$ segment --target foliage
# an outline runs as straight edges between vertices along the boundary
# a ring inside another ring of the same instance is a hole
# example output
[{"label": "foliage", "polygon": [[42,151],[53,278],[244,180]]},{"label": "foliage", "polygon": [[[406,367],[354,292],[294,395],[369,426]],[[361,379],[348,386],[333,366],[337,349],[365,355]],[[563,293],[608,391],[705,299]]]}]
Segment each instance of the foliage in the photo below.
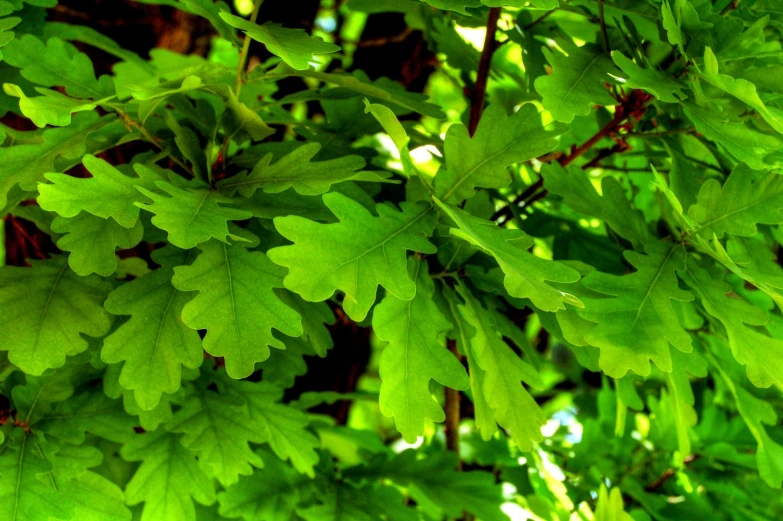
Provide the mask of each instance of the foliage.
[{"label": "foliage", "polygon": [[[318,15],[300,26],[268,16],[285,1],[125,0],[117,8],[179,14],[190,30],[209,28],[190,54],[115,42],[104,24],[85,25],[102,2],[0,0],[0,204],[4,224],[0,289],[0,520],[186,521],[228,519],[263,521],[545,520],[550,521],[783,520],[783,177],[783,15],[774,0],[324,0],[282,7],[298,19],[312,3]],[[373,37],[373,29],[405,26],[401,34]]]}]

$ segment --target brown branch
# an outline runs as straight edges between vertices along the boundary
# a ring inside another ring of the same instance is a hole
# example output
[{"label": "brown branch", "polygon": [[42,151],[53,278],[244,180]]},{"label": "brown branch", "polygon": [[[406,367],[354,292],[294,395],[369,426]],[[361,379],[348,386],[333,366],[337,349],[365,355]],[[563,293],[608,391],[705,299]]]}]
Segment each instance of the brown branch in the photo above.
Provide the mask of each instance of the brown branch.
[{"label": "brown branch", "polygon": [[[656,490],[662,486],[668,480],[676,474],[675,469],[671,468],[668,468],[655,480],[644,488],[647,492],[651,492]],[[683,463],[687,465],[700,458],[700,454],[691,454],[684,458]]]},{"label": "brown branch", "polygon": [[[449,387],[444,387],[445,391],[445,414],[446,418],[444,427],[446,440],[446,446],[448,450],[453,451],[459,455],[459,435],[460,413],[460,392]],[[459,358],[455,340],[448,340],[447,344],[449,350],[453,353],[455,357]],[[458,457],[457,469],[461,469],[461,461]]]},{"label": "brown branch", "polygon": [[496,48],[495,34],[497,29],[497,24],[502,8],[496,7],[490,9],[488,16],[487,23],[486,34],[480,59],[476,82],[472,91],[471,99],[470,116],[468,128],[470,136],[473,136],[479,123],[483,110],[487,84],[491,65],[492,57]]},{"label": "brown branch", "polygon": [[733,10],[737,9],[741,1],[742,0],[734,0],[728,4],[721,13],[721,16],[725,16]]}]

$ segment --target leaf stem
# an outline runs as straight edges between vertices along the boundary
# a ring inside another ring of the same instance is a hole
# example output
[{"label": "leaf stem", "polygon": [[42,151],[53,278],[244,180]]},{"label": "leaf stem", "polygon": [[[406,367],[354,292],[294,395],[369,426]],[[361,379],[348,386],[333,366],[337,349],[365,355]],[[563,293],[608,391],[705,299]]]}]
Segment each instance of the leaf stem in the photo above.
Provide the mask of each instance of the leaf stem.
[{"label": "leaf stem", "polygon": [[[239,64],[238,64],[234,90],[238,98],[243,84],[243,77],[247,63],[250,43],[252,39],[246,34],[245,34],[240,55]],[[261,5],[264,0],[255,0],[253,10],[249,20],[252,24],[256,22]]]}]

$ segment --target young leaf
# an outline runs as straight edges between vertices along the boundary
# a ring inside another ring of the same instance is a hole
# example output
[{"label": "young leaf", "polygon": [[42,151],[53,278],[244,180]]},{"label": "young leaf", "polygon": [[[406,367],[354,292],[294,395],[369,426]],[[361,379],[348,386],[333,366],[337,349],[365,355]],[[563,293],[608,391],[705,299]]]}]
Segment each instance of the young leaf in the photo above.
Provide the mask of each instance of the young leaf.
[{"label": "young leaf", "polygon": [[202,362],[201,340],[197,332],[185,326],[181,318],[182,309],[191,298],[188,294],[177,290],[171,282],[175,266],[186,265],[189,254],[169,247],[164,250],[154,250],[152,259],[163,266],[110,292],[104,307],[111,313],[117,315],[130,315],[129,319],[105,339],[101,354],[101,359],[107,363],[125,362],[118,381],[123,387],[134,391],[135,399],[143,410],[152,410],[158,405],[162,393],[173,393],[180,387],[181,375],[181,365],[191,368],[197,368]]},{"label": "young leaf", "polygon": [[28,374],[39,375],[47,369],[63,366],[67,355],[74,355],[87,349],[87,343],[81,334],[97,337],[107,332],[110,326],[108,315],[103,309],[102,304],[110,288],[109,284],[96,276],[79,277],[68,266],[64,255],[42,261],[31,261],[32,267],[28,268],[7,266],[0,269],[0,305],[7,310],[4,317],[6,339],[0,344],[0,350],[9,351],[9,360]]},{"label": "young leaf", "polygon": [[510,184],[511,178],[505,168],[510,165],[537,157],[554,149],[557,144],[556,137],[563,131],[558,127],[548,128],[542,125],[540,116],[533,105],[525,105],[509,117],[501,104],[490,105],[484,112],[474,135],[470,136],[466,127],[461,124],[452,125],[447,132],[444,145],[446,164],[435,177],[434,184],[437,196],[445,202],[456,203],[473,196],[476,188],[504,188]]},{"label": "young leaf", "polygon": [[264,44],[269,52],[278,56],[290,66],[298,70],[307,70],[315,59],[314,55],[333,53],[340,50],[339,46],[324,41],[318,37],[311,37],[302,29],[283,28],[281,24],[269,22],[259,25],[226,12],[221,12],[220,15],[222,19],[231,25],[245,32],[247,36]]},{"label": "young leaf", "polygon": [[584,335],[587,341],[601,350],[599,363],[603,372],[614,378],[621,378],[630,370],[641,376],[650,374],[650,359],[664,372],[670,372],[672,368],[669,344],[684,352],[692,350],[690,337],[680,325],[670,300],[690,301],[694,296],[679,288],[675,271],[684,268],[685,252],[681,246],[668,247],[648,245],[646,254],[630,251],[624,252],[625,259],[638,270],[630,275],[619,276],[596,272],[591,273],[582,282],[586,288],[605,294],[608,298],[583,298],[585,308],[578,313],[584,318],[596,324]]},{"label": "young leaf", "polygon": [[46,210],[55,212],[64,217],[76,217],[80,211],[85,211],[103,219],[113,218],[120,226],[131,228],[136,224],[140,209],[133,204],[144,199],[136,187],[146,186],[152,188],[154,181],[160,178],[154,171],[141,165],[136,168],[139,178],[127,176],[103,160],[89,154],[83,157],[83,164],[94,177],[85,179],[58,173],[50,173],[45,176],[53,184],[39,184],[38,189],[40,193],[38,200],[40,206]]},{"label": "young leaf", "polygon": [[245,378],[254,372],[255,363],[269,358],[269,346],[284,349],[285,345],[271,334],[273,328],[289,336],[300,336],[303,332],[300,315],[283,303],[275,293],[273,288],[280,288],[285,270],[274,264],[262,252],[251,252],[238,245],[230,246],[214,240],[202,245],[202,252],[192,265],[176,267],[172,283],[179,291],[198,291],[199,295],[186,304],[182,312],[182,321],[193,329],[207,329],[203,344],[205,350],[216,357],[224,357],[228,374],[235,378]]},{"label": "young leaf", "polygon": [[228,237],[237,238],[228,232],[228,221],[248,219],[253,215],[249,212],[219,205],[226,200],[216,192],[206,189],[180,188],[164,181],[157,181],[155,185],[169,196],[153,192],[141,186],[137,187],[138,191],[152,200],[152,204],[133,203],[138,207],[153,213],[152,223],[168,233],[168,241],[175,246],[185,249],[190,249],[212,238],[226,242]]},{"label": "young leaf", "polygon": [[450,228],[452,234],[463,239],[494,257],[505,274],[505,287],[511,296],[521,298],[530,298],[536,306],[545,311],[554,311],[564,308],[565,302],[579,305],[578,299],[548,284],[547,281],[569,283],[579,280],[579,273],[563,264],[540,258],[527,251],[533,244],[532,238],[517,230],[507,230],[500,227],[493,222],[477,218],[458,208],[446,205],[438,201],[439,206],[453,221],[458,226]]},{"label": "young leaf", "polygon": [[380,374],[382,381],[380,399],[380,407],[383,414],[395,417],[395,423],[405,440],[412,443],[419,436],[424,435],[425,419],[441,422],[446,418],[441,406],[433,399],[429,390],[430,379],[434,379],[443,385],[458,389],[466,389],[469,384],[468,376],[456,357],[447,350],[444,340],[444,333],[452,327],[432,300],[434,289],[433,281],[427,273],[428,263],[411,258],[408,262],[408,273],[417,285],[416,294],[412,300],[403,300],[388,294],[375,309],[373,316],[373,327],[379,338],[388,342],[380,359]]},{"label": "young leaf", "polygon": [[319,224],[303,218],[292,216],[274,219],[277,231],[295,244],[271,249],[268,254],[274,263],[290,268],[285,280],[285,287],[297,293],[307,301],[316,302],[330,298],[337,289],[345,293],[343,305],[346,312],[353,320],[360,321],[364,319],[374,302],[378,285],[382,285],[389,293],[403,300],[410,300],[415,296],[416,287],[407,274],[406,250],[433,254],[436,248],[424,237],[430,235],[434,226],[433,210],[422,204],[413,205],[402,203],[400,212],[385,204],[378,204],[376,217],[358,203],[338,193],[330,193],[323,196],[324,202],[341,222],[334,224]]}]

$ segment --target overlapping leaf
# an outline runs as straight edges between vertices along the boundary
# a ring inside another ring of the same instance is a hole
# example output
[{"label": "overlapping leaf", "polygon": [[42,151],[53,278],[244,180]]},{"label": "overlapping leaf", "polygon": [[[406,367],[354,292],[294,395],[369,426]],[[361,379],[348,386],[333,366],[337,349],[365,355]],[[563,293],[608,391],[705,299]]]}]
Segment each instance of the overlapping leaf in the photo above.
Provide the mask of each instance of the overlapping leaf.
[{"label": "overlapping leaf", "polygon": [[555,311],[564,307],[564,301],[579,305],[578,299],[550,285],[546,281],[567,283],[579,280],[578,272],[559,263],[537,257],[527,250],[534,244],[532,238],[517,230],[506,230],[498,226],[493,222],[474,217],[462,210],[440,203],[441,207],[458,227],[449,229],[452,234],[465,240],[494,257],[506,275],[504,285],[511,296],[521,298],[530,298],[536,306],[545,311]]},{"label": "overlapping leaf", "polygon": [[269,22],[259,25],[226,12],[221,12],[220,15],[222,19],[231,25],[245,32],[247,36],[264,44],[271,53],[280,57],[289,65],[295,69],[306,70],[310,67],[310,63],[314,61],[314,55],[333,53],[340,50],[339,46],[324,41],[318,37],[310,37],[304,30],[285,28],[280,24]]},{"label": "overlapping leaf", "polygon": [[189,249],[212,238],[226,242],[228,237],[237,238],[228,232],[228,222],[248,219],[252,216],[250,212],[220,205],[224,200],[216,191],[200,188],[194,189],[177,187],[164,181],[158,181],[154,183],[160,191],[165,192],[168,196],[138,186],[138,191],[152,200],[152,204],[133,203],[138,207],[153,213],[152,223],[168,233],[168,241],[177,247]]},{"label": "overlapping leaf", "polygon": [[579,47],[570,44],[567,49],[567,55],[546,49],[544,52],[552,68],[552,73],[547,76],[541,76],[535,80],[535,89],[542,97],[542,103],[557,121],[570,122],[578,115],[588,115],[593,105],[613,105],[615,102],[605,84],[613,81],[611,74],[616,75],[618,71],[609,56],[590,45]]},{"label": "overlapping leaf", "polygon": [[356,172],[365,165],[364,159],[358,156],[346,156],[336,159],[315,162],[311,161],[321,148],[319,143],[309,143],[302,146],[271,164],[272,153],[265,155],[253,168],[250,172],[238,175],[220,182],[218,187],[230,194],[237,190],[243,197],[251,197],[258,188],[267,193],[279,193],[291,188],[301,195],[319,195],[328,191],[331,185],[347,180],[382,181],[384,178],[369,172]]},{"label": "overlapping leaf", "polygon": [[297,293],[306,300],[316,302],[330,298],[337,289],[345,293],[343,306],[347,314],[355,320],[363,320],[374,302],[378,285],[382,285],[389,293],[404,300],[413,299],[416,289],[415,283],[407,276],[406,250],[433,254],[436,248],[424,237],[430,235],[434,225],[434,213],[424,204],[403,204],[400,212],[385,204],[377,205],[378,218],[358,203],[338,193],[330,193],[323,196],[324,202],[341,222],[334,224],[321,224],[296,216],[275,218],[275,228],[286,238],[293,241],[293,245],[271,249],[267,254],[276,263],[290,268],[285,280],[285,287]]},{"label": "overlapping leaf", "polygon": [[563,131],[556,126],[544,127],[537,111],[533,105],[525,105],[509,117],[502,105],[492,105],[485,110],[474,135],[470,136],[466,127],[460,124],[451,125],[447,133],[444,144],[446,164],[438,173],[434,181],[437,197],[446,202],[457,203],[474,195],[476,188],[503,188],[509,185],[511,178],[505,168],[510,165],[537,157],[554,149],[557,143],[555,137]]},{"label": "overlapping leaf", "polygon": [[81,210],[104,219],[112,218],[121,226],[132,229],[139,216],[139,208],[133,204],[145,199],[136,187],[154,187],[153,183],[160,178],[155,172],[144,166],[137,166],[138,178],[127,176],[105,161],[88,154],[83,157],[83,164],[93,176],[92,178],[77,178],[65,174],[51,173],[45,175],[52,184],[40,184],[38,201],[42,208],[55,212],[64,217],[76,217]]},{"label": "overlapping leaf", "polygon": [[65,255],[42,261],[31,261],[32,268],[4,266],[0,271],[0,305],[7,310],[3,318],[5,337],[0,349],[9,351],[9,359],[28,374],[39,375],[47,369],[62,366],[67,356],[79,353],[87,349],[87,342],[81,334],[97,337],[107,332],[110,326],[108,315],[104,310],[102,304],[110,288],[109,284],[94,275],[79,277],[68,266]]},{"label": "overlapping leaf", "polygon": [[771,337],[752,327],[766,324],[769,318],[764,311],[742,300],[727,296],[729,288],[720,278],[716,278],[693,262],[688,262],[684,280],[698,293],[702,304],[709,314],[719,320],[724,327],[728,336],[730,346],[736,360],[742,365],[746,366],[748,377],[755,386],[763,387],[783,383],[783,341]]},{"label": "overlapping leaf", "polygon": [[443,385],[458,389],[466,389],[469,384],[468,376],[456,357],[446,349],[444,333],[452,328],[432,299],[434,288],[433,282],[427,272],[427,262],[409,259],[408,272],[417,285],[416,294],[412,300],[403,300],[389,294],[375,309],[373,316],[373,328],[378,337],[388,342],[380,361],[380,375],[383,381],[381,388],[380,403],[381,410],[385,415],[394,416],[397,428],[409,443],[424,434],[424,425],[427,418],[441,423],[445,418],[443,410],[430,394],[429,383],[432,378]]},{"label": "overlapping leaf", "polygon": [[157,406],[162,393],[173,393],[179,388],[181,379],[181,365],[192,368],[198,367],[202,360],[201,339],[196,331],[185,326],[181,317],[182,310],[191,296],[176,289],[171,282],[175,266],[187,264],[188,253],[169,248],[165,250],[156,250],[152,257],[161,267],[139,278],[120,286],[110,293],[105,304],[106,310],[116,315],[130,315],[129,319],[105,339],[101,355],[102,359],[108,363],[125,362],[119,380],[123,387],[133,390],[136,400],[142,409],[149,410]]},{"label": "overlapping leaf", "polygon": [[650,373],[649,361],[653,361],[662,371],[670,372],[672,368],[669,344],[684,352],[691,351],[691,339],[679,323],[671,300],[689,301],[693,298],[691,294],[679,288],[675,271],[684,268],[685,252],[681,246],[666,246],[649,244],[646,254],[630,251],[625,252],[625,259],[637,269],[633,274],[620,276],[594,272],[583,280],[583,285],[589,289],[605,294],[607,298],[583,298],[585,309],[578,311],[582,317],[595,324],[585,335],[586,342],[601,349],[599,364],[601,368],[607,375],[618,378],[624,376],[629,370],[643,376]]},{"label": "overlapping leaf", "polygon": [[203,245],[201,253],[193,264],[176,268],[172,282],[179,291],[199,291],[198,295],[182,309],[182,321],[193,329],[205,329],[207,333],[203,343],[204,349],[214,356],[224,357],[228,374],[236,378],[246,377],[254,371],[255,364],[269,358],[269,346],[284,350],[285,344],[271,334],[273,328],[289,336],[300,336],[303,332],[300,316],[275,294],[274,289],[282,287],[284,269],[274,264],[262,252],[251,252],[238,245],[230,246],[214,240]]}]

